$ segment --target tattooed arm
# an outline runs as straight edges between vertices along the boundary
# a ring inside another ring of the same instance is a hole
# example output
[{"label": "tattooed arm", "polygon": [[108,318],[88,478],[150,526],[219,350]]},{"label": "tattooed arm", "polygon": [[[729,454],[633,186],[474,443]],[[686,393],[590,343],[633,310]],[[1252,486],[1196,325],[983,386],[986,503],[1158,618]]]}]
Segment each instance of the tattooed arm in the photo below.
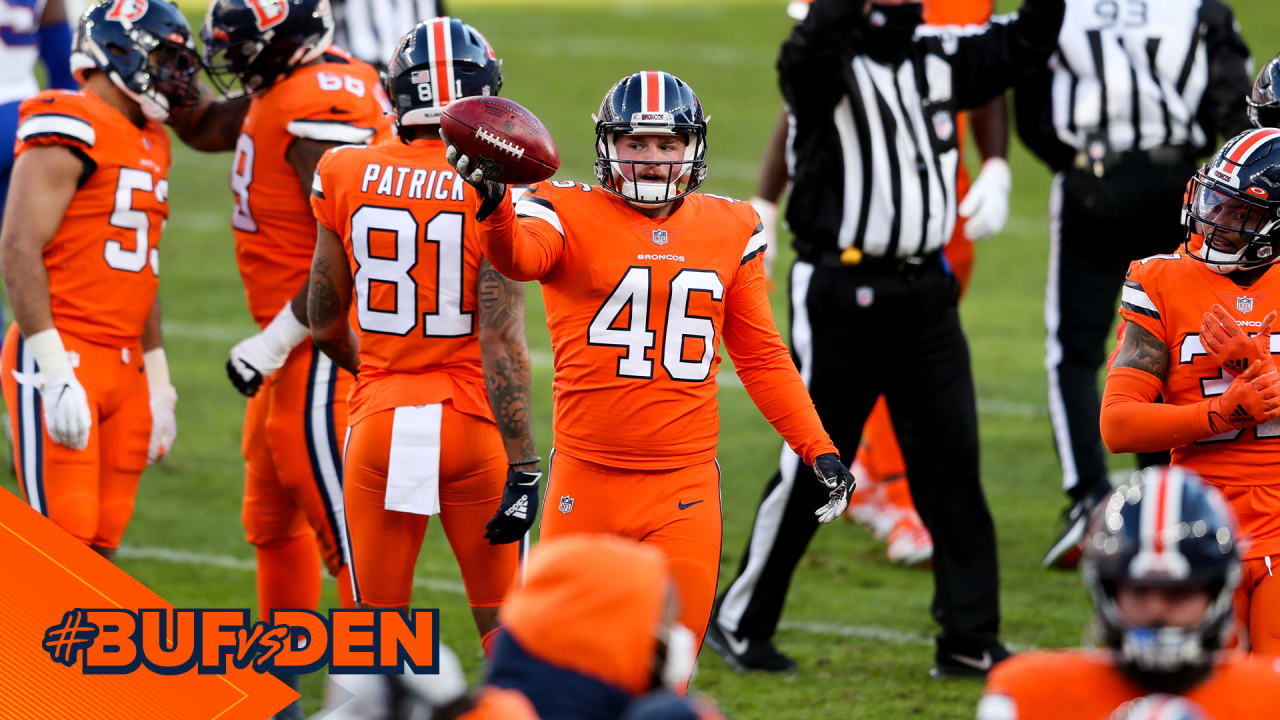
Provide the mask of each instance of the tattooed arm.
[{"label": "tattooed arm", "polygon": [[1157,401],[1165,389],[1165,381],[1169,368],[1169,349],[1163,341],[1135,322],[1128,322],[1115,362],[1108,373],[1100,417],[1100,430],[1103,441],[1111,452],[1151,452],[1178,448],[1217,435],[1258,425],[1280,414],[1280,379],[1274,371],[1264,374],[1262,363],[1256,363],[1234,378],[1222,394],[1191,403],[1176,405]]},{"label": "tattooed arm", "polygon": [[1135,322],[1126,322],[1121,344],[1113,364],[1114,368],[1124,367],[1133,368],[1147,373],[1164,382],[1168,371],[1169,351],[1164,342]]},{"label": "tattooed arm", "polygon": [[[536,451],[532,431],[530,405],[530,362],[525,330],[525,303],[523,285],[501,276],[485,258],[481,264],[478,282],[480,324],[479,331],[484,375],[491,404],[504,444],[509,461],[536,458]],[[517,466],[517,470],[537,471],[536,463]]]},{"label": "tattooed arm", "polygon": [[318,224],[317,241],[308,285],[307,312],[312,338],[316,345],[337,364],[353,374],[358,374],[360,362],[358,354],[359,342],[348,322],[348,311],[351,303],[353,282],[345,250],[338,235],[322,224]]}]

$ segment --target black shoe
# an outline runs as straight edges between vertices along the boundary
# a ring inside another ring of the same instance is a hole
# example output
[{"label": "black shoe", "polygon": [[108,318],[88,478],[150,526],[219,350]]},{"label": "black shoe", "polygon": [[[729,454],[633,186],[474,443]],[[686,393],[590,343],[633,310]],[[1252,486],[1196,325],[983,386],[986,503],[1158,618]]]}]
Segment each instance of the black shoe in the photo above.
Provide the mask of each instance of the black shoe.
[{"label": "black shoe", "polygon": [[935,654],[935,664],[930,671],[930,676],[935,679],[952,678],[970,678],[985,679],[990,669],[1000,662],[1010,657],[1010,652],[999,642],[979,652],[965,651],[945,651],[938,649]]},{"label": "black shoe", "polygon": [[1080,499],[1073,502],[1064,512],[1064,528],[1042,560],[1042,567],[1070,570],[1076,569],[1082,554],[1082,543],[1092,510],[1112,490],[1108,484],[1098,489],[1090,492]]},{"label": "black shoe", "polygon": [[759,671],[777,673],[793,672],[797,666],[795,661],[781,652],[768,640],[740,639],[722,628],[713,615],[704,641],[709,647],[722,657],[733,670],[740,672]]}]

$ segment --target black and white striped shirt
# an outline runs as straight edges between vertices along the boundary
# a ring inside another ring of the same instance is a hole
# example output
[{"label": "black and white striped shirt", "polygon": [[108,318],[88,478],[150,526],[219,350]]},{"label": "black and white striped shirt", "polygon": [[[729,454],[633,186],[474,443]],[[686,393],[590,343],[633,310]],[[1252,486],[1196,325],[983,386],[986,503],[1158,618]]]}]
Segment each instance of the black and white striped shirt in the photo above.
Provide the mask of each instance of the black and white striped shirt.
[{"label": "black and white striped shirt", "polygon": [[1186,147],[1195,155],[1203,155],[1216,146],[1218,135],[1229,137],[1248,127],[1244,98],[1251,86],[1252,64],[1232,11],[1219,0],[1069,0],[1057,48],[1046,68],[1019,85],[1015,96],[1019,133],[1028,146],[1056,171],[1069,167],[1080,151],[1121,153],[1133,150],[1147,151],[1162,146]]},{"label": "black and white striped shirt", "polygon": [[816,0],[804,21],[797,25],[782,49],[778,63],[782,89],[793,118],[788,150],[793,183],[786,215],[801,259],[856,246],[870,257],[920,257],[939,250],[951,236],[956,219],[956,169],[960,161],[954,119],[956,111],[978,107],[1006,89],[1030,69],[1044,64],[1053,51],[1063,10],[1063,0],[1026,0],[1019,15],[993,19],[988,25],[959,28],[920,27],[905,60],[888,63],[875,60],[865,51],[870,30],[860,12],[861,4],[843,0]]},{"label": "black and white striped shirt", "polygon": [[334,0],[333,7],[336,22],[334,43],[346,49],[358,59],[381,69],[386,67],[399,41],[413,26],[422,21],[445,14],[443,0]]}]

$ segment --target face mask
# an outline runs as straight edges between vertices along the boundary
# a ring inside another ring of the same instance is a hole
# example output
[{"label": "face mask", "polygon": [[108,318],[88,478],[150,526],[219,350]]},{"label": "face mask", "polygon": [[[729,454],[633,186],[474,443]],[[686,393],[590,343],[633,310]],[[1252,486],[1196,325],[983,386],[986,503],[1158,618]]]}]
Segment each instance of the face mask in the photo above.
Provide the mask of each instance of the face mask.
[{"label": "face mask", "polygon": [[896,62],[906,58],[909,54],[911,41],[918,26],[923,23],[923,3],[909,3],[907,4],[886,6],[872,4],[867,20],[870,29],[865,38],[867,53],[874,59],[881,62]]}]

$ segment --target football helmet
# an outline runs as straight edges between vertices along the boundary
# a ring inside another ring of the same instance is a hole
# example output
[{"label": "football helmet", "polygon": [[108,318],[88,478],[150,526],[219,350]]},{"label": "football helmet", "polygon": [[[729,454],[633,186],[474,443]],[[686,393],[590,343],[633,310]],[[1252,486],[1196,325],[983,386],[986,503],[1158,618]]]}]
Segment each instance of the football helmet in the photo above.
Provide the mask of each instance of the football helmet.
[{"label": "football helmet", "polygon": [[502,85],[502,64],[485,38],[475,28],[456,18],[437,17],[418,24],[402,37],[389,63],[384,82],[397,118],[397,126],[437,124],[445,106],[454,100],[467,96],[498,95]]},{"label": "football helmet", "polygon": [[211,81],[224,95],[230,94],[237,81],[245,95],[266,89],[295,68],[321,56],[332,44],[334,21],[329,0],[212,0],[200,33],[204,47],[204,62]]},{"label": "football helmet", "polygon": [[171,109],[192,105],[199,95],[195,81],[200,65],[190,29],[181,11],[167,0],[105,0],[88,8],[80,19],[70,61],[72,71],[79,82],[84,83],[86,72],[95,69],[104,73],[113,83],[138,104],[148,117],[161,121],[167,119]]},{"label": "football helmet", "polygon": [[1259,128],[1280,128],[1280,53],[1265,64],[1259,73],[1252,88],[1250,95],[1246,97],[1248,115],[1255,126]]},{"label": "football helmet", "polygon": [[[1239,537],[1232,514],[1220,494],[1190,470],[1176,466],[1147,467],[1130,483],[1115,490],[1097,509],[1085,537],[1082,570],[1106,644],[1113,650],[1117,667],[1139,685],[1153,692],[1184,692],[1208,675],[1233,623],[1232,594],[1240,578]],[[1202,617],[1192,626],[1138,626],[1127,620],[1116,602],[1119,585],[1207,590],[1210,601]]]},{"label": "football helmet", "polygon": [[1280,259],[1280,129],[1256,129],[1244,132],[1228,141],[1193,177],[1188,198],[1184,205],[1183,220],[1188,254],[1221,273],[1261,267]]},{"label": "football helmet", "polygon": [[[597,115],[593,115],[596,125],[596,177],[605,189],[634,203],[646,205],[662,205],[692,192],[704,182],[707,172],[705,157],[708,116],[704,116],[699,100],[690,86],[677,77],[666,72],[642,71],[625,77],[612,86],[603,99]],[[619,161],[617,139],[627,135],[681,135],[686,142],[684,157],[678,161]],[[637,177],[637,165],[668,165],[668,182],[641,182],[628,179]]]}]

